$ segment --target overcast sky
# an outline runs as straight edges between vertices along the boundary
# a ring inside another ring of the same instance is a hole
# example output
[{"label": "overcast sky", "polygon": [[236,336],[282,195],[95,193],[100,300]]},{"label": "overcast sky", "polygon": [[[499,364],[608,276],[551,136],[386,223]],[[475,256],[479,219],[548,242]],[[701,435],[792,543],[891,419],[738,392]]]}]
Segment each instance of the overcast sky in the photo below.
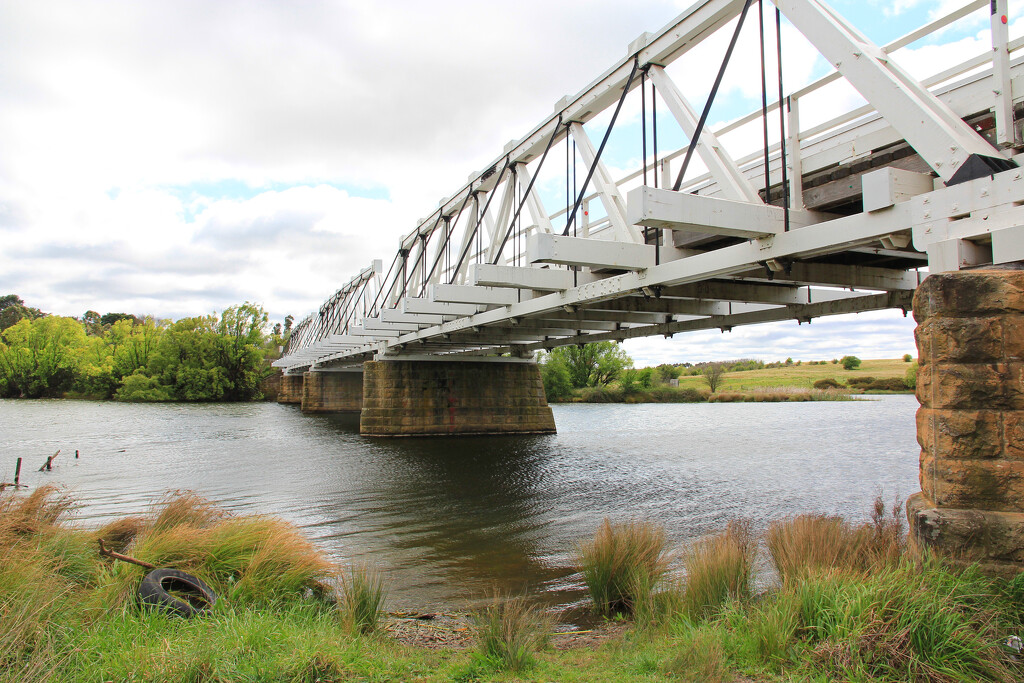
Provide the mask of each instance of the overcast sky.
[{"label": "overcast sky", "polygon": [[[12,292],[47,312],[79,316],[88,309],[176,317],[213,312],[246,300],[261,303],[275,320],[304,316],[374,258],[391,259],[401,235],[500,153],[504,144],[529,132],[563,95],[576,93],[624,55],[628,43],[644,31],[656,31],[686,9],[690,0],[468,2],[459,0],[371,2],[132,0],[117,3],[82,0],[0,0],[0,294]],[[871,359],[913,352],[912,321],[896,311],[817,320],[811,326],[789,323],[632,341],[626,347],[639,364],[747,357],[823,359],[851,353]],[[837,0],[833,5],[872,39],[884,44],[959,2],[904,0]],[[920,76],[988,48],[988,14],[981,10],[942,35],[896,54],[899,61]],[[760,95],[743,70],[757,60],[750,25],[712,117],[720,123],[747,112]],[[788,25],[785,44],[787,91],[826,73],[828,66]],[[679,66],[673,76],[694,102],[702,103],[720,58],[722,38],[705,48],[711,69]],[[853,91],[841,91],[802,113],[809,120],[856,101]],[[639,150],[610,145],[608,166],[627,169]],[[624,113],[623,136],[637,126],[637,104]]]}]

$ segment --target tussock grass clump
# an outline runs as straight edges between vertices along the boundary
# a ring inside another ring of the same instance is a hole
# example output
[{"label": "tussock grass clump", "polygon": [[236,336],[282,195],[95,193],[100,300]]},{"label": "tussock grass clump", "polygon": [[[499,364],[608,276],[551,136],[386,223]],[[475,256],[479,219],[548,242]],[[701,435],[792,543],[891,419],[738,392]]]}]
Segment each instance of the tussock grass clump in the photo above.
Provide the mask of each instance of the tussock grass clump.
[{"label": "tussock grass clump", "polygon": [[0,548],[9,549],[21,538],[55,530],[67,519],[74,507],[72,499],[58,487],[53,485],[46,485],[36,489],[24,497],[16,492],[0,494]]},{"label": "tussock grass clump", "polygon": [[550,621],[538,607],[530,604],[525,597],[495,594],[489,604],[474,616],[480,656],[495,669],[519,672],[534,665],[533,653],[546,644],[551,626]]},{"label": "tussock grass clump", "polygon": [[756,546],[749,521],[742,520],[730,523],[726,531],[697,541],[682,555],[686,574],[686,583],[682,598],[682,609],[693,618],[705,618],[720,606],[749,598],[753,563]]},{"label": "tussock grass clump", "polygon": [[597,612],[609,616],[619,613],[632,614],[637,603],[655,587],[668,570],[667,541],[664,527],[652,523],[635,521],[613,525],[606,517],[592,540],[580,544],[577,549],[577,562]]},{"label": "tussock grass clump", "polygon": [[888,515],[885,504],[879,496],[874,502],[870,522],[859,525],[855,525],[839,517],[808,514],[773,523],[767,532],[767,545],[773,562],[783,581],[797,580],[809,572],[818,570],[839,569],[850,571],[866,571],[894,565],[903,556],[906,545],[901,503],[894,504]]},{"label": "tussock grass clump", "polygon": [[209,528],[226,517],[227,513],[208,500],[191,491],[175,491],[156,504],[154,511],[154,518],[150,525],[151,530],[157,532],[184,526],[202,529]]},{"label": "tussock grass clump", "polygon": [[937,681],[1020,681],[1020,672],[999,648],[1000,635],[991,612],[978,608],[983,604],[992,605],[992,584],[973,572],[957,575],[933,563],[924,567],[905,562],[864,576],[833,570],[808,575],[787,590],[795,597],[798,614],[796,636],[805,643],[810,661],[815,668],[850,679]]},{"label": "tussock grass clump", "polygon": [[359,633],[366,634],[378,630],[387,594],[387,586],[383,575],[377,570],[365,567],[352,567],[341,575],[341,592],[340,607],[346,621],[351,629]]},{"label": "tussock grass clump", "polygon": [[673,677],[678,677],[684,680],[705,683],[724,683],[734,679],[721,639],[716,634],[694,630],[682,637],[676,649],[676,654],[664,665],[664,672]]}]

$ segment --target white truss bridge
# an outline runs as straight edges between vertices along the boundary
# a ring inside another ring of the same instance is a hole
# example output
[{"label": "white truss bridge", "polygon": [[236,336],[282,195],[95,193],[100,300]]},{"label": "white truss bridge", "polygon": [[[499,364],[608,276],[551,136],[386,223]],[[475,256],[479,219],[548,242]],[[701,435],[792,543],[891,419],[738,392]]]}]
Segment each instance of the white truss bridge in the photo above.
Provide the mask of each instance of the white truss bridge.
[{"label": "white truss bridge", "polygon": [[[909,309],[914,290],[926,273],[1024,260],[1024,172],[1013,159],[1022,142],[1018,116],[1024,97],[1024,58],[1016,56],[1024,40],[1008,41],[1006,0],[977,0],[885,46],[876,46],[820,0],[771,0],[780,12],[836,69],[828,75],[784,97],[770,73],[766,107],[712,131],[665,69],[715,32],[733,36],[735,24],[759,19],[757,0],[702,0],[655,34],[645,33],[629,45],[627,56],[576,95],[559,100],[553,113],[522,138],[509,143],[489,167],[475,174],[404,238],[392,261],[376,260],[294,328],[286,355],[275,363],[289,374],[355,365],[369,359],[510,355],[525,358],[538,349],[786,320],[808,322],[815,317],[888,308]],[[992,49],[918,82],[889,56],[973,13],[986,13],[991,25]],[[624,178],[614,178],[601,159],[605,141],[591,140],[583,124],[611,112],[611,128],[626,96],[643,98],[643,162]],[[801,127],[799,102],[844,78],[868,103],[831,121]],[[552,211],[534,185],[540,166],[561,156],[568,177],[570,142],[578,176],[565,204]],[[760,125],[762,118],[774,129],[775,141],[746,156],[732,156],[722,141],[743,126]],[[693,145],[658,153],[651,117],[671,118]],[[676,183],[677,172],[694,155],[704,168]]]}]

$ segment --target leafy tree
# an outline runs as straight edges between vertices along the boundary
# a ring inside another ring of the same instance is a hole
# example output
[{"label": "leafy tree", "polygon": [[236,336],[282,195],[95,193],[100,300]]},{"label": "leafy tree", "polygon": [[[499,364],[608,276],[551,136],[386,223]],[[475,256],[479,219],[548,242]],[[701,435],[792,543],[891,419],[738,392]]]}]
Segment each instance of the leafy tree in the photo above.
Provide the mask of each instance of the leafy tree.
[{"label": "leafy tree", "polygon": [[712,393],[717,392],[724,380],[724,376],[726,371],[724,363],[708,363],[702,366],[700,370],[705,382]]},{"label": "leafy tree", "polygon": [[279,322],[273,326],[272,330],[272,334],[279,337],[282,336],[282,324]]},{"label": "leafy tree", "polygon": [[839,361],[845,370],[855,370],[861,365],[862,361],[855,356],[848,355],[843,357]]},{"label": "leafy tree", "polygon": [[20,321],[25,319],[32,320],[43,317],[45,314],[40,309],[25,306],[23,300],[15,294],[10,294],[0,297],[0,331],[6,330]]},{"label": "leafy tree", "polygon": [[47,316],[31,320],[25,318],[4,331],[0,337],[0,384],[7,396],[19,396],[27,398],[58,397],[71,388],[78,376],[81,360],[79,349],[85,345],[85,331],[76,319],[56,316]]},{"label": "leafy tree", "polygon": [[916,389],[918,372],[919,366],[917,361],[913,361],[906,371],[904,381],[906,388],[911,389]]},{"label": "leafy tree", "polygon": [[571,397],[573,389],[568,370],[563,360],[559,357],[548,354],[540,353],[540,370],[546,397],[548,401],[562,401]]},{"label": "leafy tree", "polygon": [[100,321],[103,326],[111,326],[117,322],[123,320],[131,321],[134,325],[138,320],[134,315],[126,313],[107,313],[101,317]]},{"label": "leafy tree", "polygon": [[264,331],[268,317],[267,313],[257,305],[247,302],[241,305],[230,307],[223,312],[217,330],[220,336],[219,345],[221,364],[225,371],[227,386],[223,399],[231,401],[250,400],[259,396],[259,385],[264,376],[263,355],[261,350],[264,338]]},{"label": "leafy tree", "polygon": [[910,363],[913,359],[912,355],[908,353],[909,354],[905,354],[902,358],[904,363]]},{"label": "leafy tree", "polygon": [[87,310],[82,317],[82,321],[89,335],[101,335],[103,331],[103,327],[101,317],[99,313],[92,310]]},{"label": "leafy tree", "polygon": [[550,353],[551,358],[556,359],[565,365],[571,383],[574,388],[606,385],[615,380],[621,371],[632,366],[632,360],[615,342],[603,341],[577,346],[564,346],[553,349]]},{"label": "leafy tree", "polygon": [[157,380],[146,376],[140,372],[124,378],[121,386],[114,396],[117,401],[134,402],[163,402],[173,400],[173,396],[167,387],[161,386]]},{"label": "leafy tree", "polygon": [[287,315],[284,320],[284,336],[289,337],[291,332],[294,319],[292,315]]},{"label": "leafy tree", "polygon": [[664,384],[673,379],[677,379],[681,373],[681,369],[675,365],[667,364],[660,364],[655,369],[655,377],[657,381]]}]

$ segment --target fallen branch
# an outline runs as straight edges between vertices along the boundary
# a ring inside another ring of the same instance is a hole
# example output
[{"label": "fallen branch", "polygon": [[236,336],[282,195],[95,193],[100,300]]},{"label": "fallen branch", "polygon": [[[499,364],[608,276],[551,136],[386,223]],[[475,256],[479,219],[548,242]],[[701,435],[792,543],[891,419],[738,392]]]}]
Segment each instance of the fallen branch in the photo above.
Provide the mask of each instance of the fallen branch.
[{"label": "fallen branch", "polygon": [[98,539],[100,556],[107,557],[137,565],[149,569],[156,569],[155,565],[106,549],[102,539]]},{"label": "fallen branch", "polygon": [[61,453],[60,449],[53,455],[48,457],[45,464],[39,468],[40,472],[44,471],[48,471],[52,470],[52,463],[55,458]]}]

